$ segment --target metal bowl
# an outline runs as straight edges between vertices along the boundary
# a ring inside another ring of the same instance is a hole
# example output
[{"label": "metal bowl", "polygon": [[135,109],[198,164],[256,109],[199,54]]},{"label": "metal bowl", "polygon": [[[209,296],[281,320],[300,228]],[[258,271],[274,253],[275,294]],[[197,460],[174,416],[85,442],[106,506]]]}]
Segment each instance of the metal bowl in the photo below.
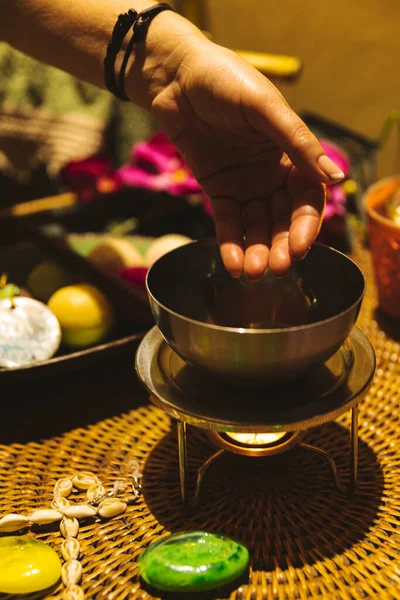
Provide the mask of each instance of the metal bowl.
[{"label": "metal bowl", "polygon": [[177,354],[189,364],[231,384],[250,386],[282,383],[298,378],[325,361],[337,351],[348,336],[357,318],[364,293],[365,281],[362,273],[356,264],[345,255],[327,246],[315,244],[305,259],[295,262],[287,276],[279,279],[268,273],[258,282],[251,282],[245,277],[234,279],[225,271],[216,240],[200,240],[178,248],[165,255],[152,266],[147,277],[147,290],[155,320],[164,338]]}]

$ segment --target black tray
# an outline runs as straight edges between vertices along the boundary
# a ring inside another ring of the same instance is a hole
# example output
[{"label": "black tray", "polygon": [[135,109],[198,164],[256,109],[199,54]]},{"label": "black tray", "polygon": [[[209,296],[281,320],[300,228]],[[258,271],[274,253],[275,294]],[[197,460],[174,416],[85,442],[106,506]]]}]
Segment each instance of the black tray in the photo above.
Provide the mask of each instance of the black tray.
[{"label": "black tray", "polygon": [[110,338],[100,344],[81,350],[72,351],[62,346],[56,356],[48,360],[39,362],[29,366],[10,369],[0,369],[0,383],[20,381],[29,378],[45,377],[69,370],[81,368],[102,360],[110,359],[121,354],[131,353],[133,357],[137,347],[144,334],[154,323],[145,291],[134,288],[119,278],[105,275],[89,262],[69,249],[62,239],[54,239],[36,230],[20,228],[12,243],[0,245],[0,273],[7,273],[9,281],[23,287],[32,268],[43,260],[50,259],[67,268],[85,282],[94,285],[105,294],[113,306],[116,317],[116,325]]}]

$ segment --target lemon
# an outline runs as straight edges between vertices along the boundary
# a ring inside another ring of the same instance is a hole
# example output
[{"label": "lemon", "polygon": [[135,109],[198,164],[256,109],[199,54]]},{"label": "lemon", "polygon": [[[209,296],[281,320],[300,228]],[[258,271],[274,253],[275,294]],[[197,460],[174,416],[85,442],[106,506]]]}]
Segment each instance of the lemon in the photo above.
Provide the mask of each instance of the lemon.
[{"label": "lemon", "polygon": [[113,310],[107,298],[102,292],[92,285],[83,283],[64,287],[56,291],[49,300],[48,306],[59,321],[62,331],[62,342],[70,347],[84,348],[102,341],[111,331],[114,320]]}]

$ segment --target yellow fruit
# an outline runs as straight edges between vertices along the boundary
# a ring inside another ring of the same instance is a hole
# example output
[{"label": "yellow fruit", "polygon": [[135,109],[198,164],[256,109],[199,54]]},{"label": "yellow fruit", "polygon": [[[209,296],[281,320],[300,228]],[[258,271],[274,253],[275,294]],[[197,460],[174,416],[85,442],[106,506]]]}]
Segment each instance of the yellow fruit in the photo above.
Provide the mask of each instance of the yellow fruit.
[{"label": "yellow fruit", "polygon": [[190,238],[179,234],[167,234],[156,239],[149,247],[146,254],[146,265],[150,266],[165,254],[179,247],[193,241]]},{"label": "yellow fruit", "polygon": [[81,348],[90,346],[103,340],[109,334],[114,321],[113,310],[108,300],[102,292],[90,284],[78,284],[62,288],[53,294],[48,303],[49,308],[57,318],[61,326],[63,343],[69,346]]},{"label": "yellow fruit", "polygon": [[98,245],[89,253],[88,258],[92,262],[100,269],[105,272],[113,274],[118,274],[123,268],[142,266],[143,260],[137,249],[127,240],[120,238],[108,238]]},{"label": "yellow fruit", "polygon": [[43,302],[47,302],[53,293],[60,288],[75,283],[76,280],[73,275],[53,261],[45,261],[38,264],[31,272],[27,280],[27,284],[33,295],[37,299]]}]

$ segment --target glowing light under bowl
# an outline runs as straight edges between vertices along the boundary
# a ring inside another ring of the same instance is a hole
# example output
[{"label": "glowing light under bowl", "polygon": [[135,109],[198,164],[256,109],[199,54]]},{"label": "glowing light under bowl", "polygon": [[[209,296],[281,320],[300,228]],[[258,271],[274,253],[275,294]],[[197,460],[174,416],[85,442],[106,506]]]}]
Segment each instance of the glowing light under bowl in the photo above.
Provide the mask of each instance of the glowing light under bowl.
[{"label": "glowing light under bowl", "polygon": [[253,446],[251,445],[258,446],[273,444],[283,438],[286,434],[286,432],[281,432],[277,433],[273,432],[259,433],[236,433],[226,432],[226,437],[243,444]]}]

